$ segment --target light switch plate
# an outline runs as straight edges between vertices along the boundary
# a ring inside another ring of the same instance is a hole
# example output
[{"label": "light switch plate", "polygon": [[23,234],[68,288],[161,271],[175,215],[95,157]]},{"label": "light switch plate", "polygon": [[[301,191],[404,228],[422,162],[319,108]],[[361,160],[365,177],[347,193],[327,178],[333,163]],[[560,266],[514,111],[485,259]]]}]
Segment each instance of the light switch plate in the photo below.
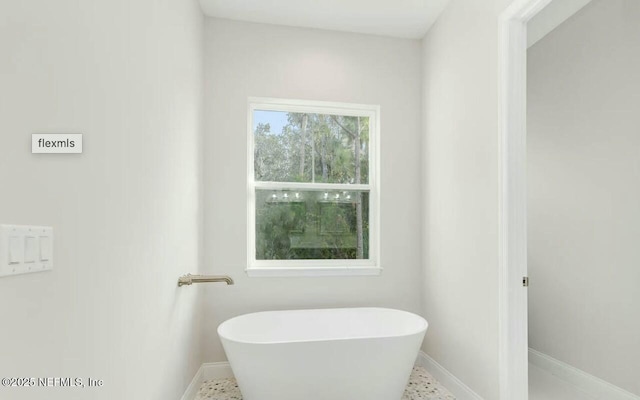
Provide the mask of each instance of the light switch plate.
[{"label": "light switch plate", "polygon": [[53,269],[53,228],[44,226],[0,225],[0,276],[6,276],[45,271]]}]

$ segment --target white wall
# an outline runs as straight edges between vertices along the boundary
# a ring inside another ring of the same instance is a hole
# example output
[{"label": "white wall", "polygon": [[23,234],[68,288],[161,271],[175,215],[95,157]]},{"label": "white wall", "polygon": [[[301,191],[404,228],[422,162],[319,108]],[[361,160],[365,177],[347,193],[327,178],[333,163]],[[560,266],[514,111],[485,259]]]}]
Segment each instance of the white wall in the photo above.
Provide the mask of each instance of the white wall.
[{"label": "white wall", "polygon": [[[208,273],[229,274],[237,281],[235,286],[207,286],[205,298],[205,353],[207,361],[220,361],[225,359],[216,331],[218,324],[229,317],[258,310],[346,306],[387,306],[418,312],[420,305],[420,201],[420,41],[392,39],[382,37],[207,19],[206,28],[206,53],[205,212],[205,267]],[[249,96],[272,97],[377,104],[381,105],[381,243],[383,274],[378,277],[268,278],[248,278],[244,271],[246,267],[246,208],[247,100]]]},{"label": "white wall", "polygon": [[[55,268],[52,272],[0,278],[0,377],[93,377],[106,381],[102,389],[25,388],[0,388],[0,399],[178,399],[201,363],[198,300],[196,288],[177,289],[177,276],[197,269],[200,263],[200,144],[202,112],[202,64],[203,18],[195,0],[113,0],[109,1],[33,0],[0,2],[0,223],[53,225],[55,232]],[[30,134],[35,133],[84,132],[85,150],[83,155],[30,155]]]},{"label": "white wall", "polygon": [[595,0],[530,49],[528,60],[528,141],[529,201],[530,343],[531,347],[634,393],[640,396],[640,289],[640,253],[638,242],[640,235],[640,113],[640,3],[634,0]]},{"label": "white wall", "polygon": [[423,116],[424,120],[423,179],[425,217],[423,238],[424,258],[423,299],[424,313],[432,324],[422,349],[486,400],[499,399],[498,366],[498,81],[498,17],[511,0],[480,1],[476,0],[452,0],[423,41]]}]

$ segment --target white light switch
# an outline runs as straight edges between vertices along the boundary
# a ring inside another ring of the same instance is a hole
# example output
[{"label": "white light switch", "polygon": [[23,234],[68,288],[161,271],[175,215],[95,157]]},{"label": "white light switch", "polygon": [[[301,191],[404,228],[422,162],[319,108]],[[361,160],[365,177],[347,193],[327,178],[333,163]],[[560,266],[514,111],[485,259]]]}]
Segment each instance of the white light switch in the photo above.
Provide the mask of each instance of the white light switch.
[{"label": "white light switch", "polygon": [[9,264],[16,264],[22,262],[23,250],[22,241],[20,237],[15,236],[11,236],[9,239],[8,251],[9,257],[9,261],[8,259]]},{"label": "white light switch", "polygon": [[26,236],[25,238],[24,257],[24,262],[27,263],[31,263],[35,262],[36,258],[36,238],[32,236]]},{"label": "white light switch", "polygon": [[46,261],[50,260],[51,256],[51,240],[49,237],[45,236],[41,236],[39,239],[40,249],[40,260],[42,261]]},{"label": "white light switch", "polygon": [[0,277],[20,274],[40,272],[53,269],[54,257],[54,244],[53,231],[52,227],[40,226],[0,225]]}]

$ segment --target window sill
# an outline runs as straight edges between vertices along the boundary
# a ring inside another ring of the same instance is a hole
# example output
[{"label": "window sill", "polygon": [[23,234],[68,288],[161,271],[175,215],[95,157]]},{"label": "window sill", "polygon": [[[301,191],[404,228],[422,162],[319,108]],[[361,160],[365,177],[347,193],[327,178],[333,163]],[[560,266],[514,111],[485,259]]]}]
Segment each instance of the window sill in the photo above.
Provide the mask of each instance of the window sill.
[{"label": "window sill", "polygon": [[245,271],[249,277],[326,277],[349,276],[377,276],[381,274],[382,268],[378,267],[360,266],[352,267],[259,267],[247,268]]}]

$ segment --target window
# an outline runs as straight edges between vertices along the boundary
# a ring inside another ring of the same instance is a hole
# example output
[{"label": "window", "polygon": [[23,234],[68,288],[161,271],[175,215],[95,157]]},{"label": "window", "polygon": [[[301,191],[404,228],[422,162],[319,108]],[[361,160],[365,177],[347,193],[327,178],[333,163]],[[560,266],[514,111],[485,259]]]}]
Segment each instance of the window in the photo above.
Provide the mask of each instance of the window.
[{"label": "window", "polygon": [[369,275],[379,274],[378,188],[378,148],[379,106],[272,99],[250,99],[248,114],[248,275],[253,276]]}]

